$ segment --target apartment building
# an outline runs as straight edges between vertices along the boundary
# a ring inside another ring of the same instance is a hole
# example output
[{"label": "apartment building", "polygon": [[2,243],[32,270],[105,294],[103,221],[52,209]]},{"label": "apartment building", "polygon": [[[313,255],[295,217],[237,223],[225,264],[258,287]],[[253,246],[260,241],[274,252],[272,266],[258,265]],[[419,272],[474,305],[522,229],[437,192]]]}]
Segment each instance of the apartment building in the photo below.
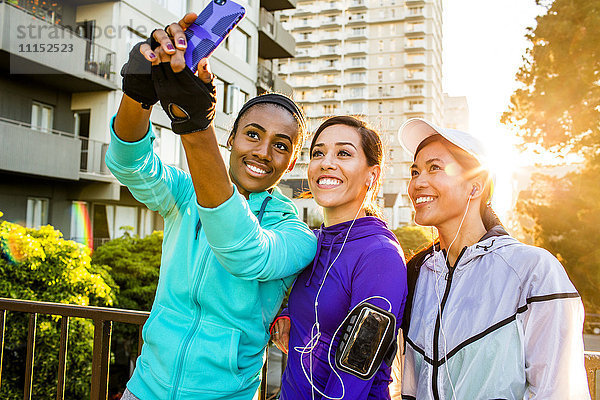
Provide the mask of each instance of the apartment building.
[{"label": "apartment building", "polygon": [[469,110],[466,96],[450,96],[446,93],[444,93],[444,110],[442,127],[443,126],[447,128],[460,130],[465,132],[469,132]]},{"label": "apartment building", "polygon": [[[210,0],[53,0],[0,0],[0,208],[4,219],[31,227],[51,224],[62,232],[64,237],[95,245],[129,232],[143,236],[163,227],[162,219],[134,199],[127,189],[118,183],[106,168],[104,158],[110,138],[108,124],[117,109],[120,98],[120,68],[126,62],[130,49],[138,42],[147,38],[152,30],[178,20],[188,10],[200,12]],[[217,77],[218,108],[215,122],[220,140],[225,143],[235,113],[249,97],[268,90],[291,93],[291,88],[273,72],[274,59],[293,56],[295,43],[292,35],[284,30],[274,12],[295,7],[295,0],[237,0],[247,8],[246,17],[211,58],[212,69]],[[161,108],[156,106],[151,117],[157,139],[154,143],[155,150],[165,163],[186,169],[185,160],[179,138],[170,131],[170,123]]]},{"label": "apartment building", "polygon": [[[280,62],[280,74],[294,89],[295,99],[301,103],[314,129],[324,117],[337,114],[361,115],[383,134],[387,147],[387,164],[384,183],[380,198],[388,222],[392,228],[411,223],[412,209],[406,191],[411,160],[400,146],[397,137],[398,129],[405,120],[412,117],[423,117],[441,124],[443,112],[442,81],[442,0],[299,0],[296,9],[282,11],[281,19],[285,27],[291,30],[296,40],[296,58]],[[305,175],[309,151],[305,150],[296,168],[285,182],[298,192],[307,186],[301,181]],[[303,213],[308,218],[315,218],[316,212],[309,203],[298,200]]]}]

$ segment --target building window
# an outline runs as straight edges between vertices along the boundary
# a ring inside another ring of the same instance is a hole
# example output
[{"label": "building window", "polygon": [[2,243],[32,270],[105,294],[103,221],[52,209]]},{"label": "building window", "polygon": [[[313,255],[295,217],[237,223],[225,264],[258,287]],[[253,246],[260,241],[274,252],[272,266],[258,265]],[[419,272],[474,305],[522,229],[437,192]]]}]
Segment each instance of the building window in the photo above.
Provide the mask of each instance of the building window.
[{"label": "building window", "polygon": [[54,107],[44,104],[36,102],[33,102],[32,105],[31,124],[32,128],[44,132],[50,132],[53,127],[53,119]]},{"label": "building window", "polygon": [[240,29],[234,29],[230,34],[226,42],[226,48],[235,55],[246,62],[250,62],[249,57],[250,53],[249,49],[250,43],[250,39],[249,35]]},{"label": "building window", "polygon": [[350,78],[352,82],[361,82],[365,81],[366,75],[364,72],[353,72],[355,73],[351,73]]},{"label": "building window", "polygon": [[364,113],[364,103],[353,103],[352,106],[352,112],[355,114],[360,114]]},{"label": "building window", "polygon": [[310,61],[301,61],[299,62],[298,63],[298,70],[303,71],[309,70],[311,63]]},{"label": "building window", "polygon": [[383,71],[379,71],[378,74],[378,80],[379,82],[383,82]]},{"label": "building window", "polygon": [[364,96],[364,88],[354,88],[352,89],[351,90],[351,96],[354,98],[360,98]]},{"label": "building window", "polygon": [[153,145],[155,153],[159,156],[164,164],[180,167],[180,158],[181,152],[180,137],[174,134],[170,129],[164,127],[154,126],[155,138]]},{"label": "building window", "polygon": [[352,28],[352,32],[351,30],[352,36],[364,36],[366,33],[366,28],[362,27],[360,28]]},{"label": "building window", "polygon": [[173,14],[177,16],[181,16],[185,14],[187,10],[187,0],[153,0],[157,3],[168,10]]},{"label": "building window", "polygon": [[242,107],[247,100],[248,100],[249,94],[245,92],[238,87],[234,85],[226,85],[226,92],[227,102],[226,107],[227,113],[237,113]]},{"label": "building window", "polygon": [[424,102],[421,100],[410,100],[408,106],[409,111],[422,111]]},{"label": "building window", "polygon": [[27,198],[27,205],[26,224],[27,228],[38,228],[48,224],[48,216],[49,200],[44,198]]},{"label": "building window", "polygon": [[215,76],[213,83],[215,85],[216,91],[216,96],[217,100],[216,105],[216,111],[219,111],[224,112],[225,100],[225,82]]},{"label": "building window", "polygon": [[366,57],[353,57],[351,60],[352,65],[353,67],[364,66],[366,63]]}]

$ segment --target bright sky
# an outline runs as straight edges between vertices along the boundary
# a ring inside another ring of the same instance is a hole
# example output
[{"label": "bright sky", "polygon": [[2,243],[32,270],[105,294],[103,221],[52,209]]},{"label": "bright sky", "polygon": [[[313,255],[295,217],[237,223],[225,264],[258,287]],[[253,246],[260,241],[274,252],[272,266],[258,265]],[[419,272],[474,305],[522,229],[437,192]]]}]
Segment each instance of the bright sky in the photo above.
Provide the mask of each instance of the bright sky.
[{"label": "bright sky", "polygon": [[522,58],[528,45],[525,35],[527,27],[534,26],[536,16],[544,12],[543,8],[536,6],[534,0],[443,0],[444,13],[443,20],[443,90],[452,96],[467,96],[470,116],[470,132],[484,140],[493,151],[494,164],[501,164],[503,168],[497,168],[497,183],[494,199],[494,209],[503,217],[511,206],[512,191],[510,176],[513,170],[512,165],[523,164],[511,145],[516,142],[511,132],[499,122],[503,112],[507,110],[511,95],[517,87],[515,76],[522,63]]}]

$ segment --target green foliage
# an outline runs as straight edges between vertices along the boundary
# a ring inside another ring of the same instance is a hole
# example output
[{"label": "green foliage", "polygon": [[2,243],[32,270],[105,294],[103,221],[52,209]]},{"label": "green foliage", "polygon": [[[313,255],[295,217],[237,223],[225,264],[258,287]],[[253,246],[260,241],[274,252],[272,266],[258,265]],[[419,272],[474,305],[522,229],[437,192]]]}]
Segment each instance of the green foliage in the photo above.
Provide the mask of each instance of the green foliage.
[{"label": "green foliage", "polygon": [[597,243],[600,236],[600,187],[597,182],[600,171],[600,158],[588,161],[586,168],[580,172],[571,173],[562,178],[556,178],[540,175],[536,176],[532,190],[522,194],[517,205],[517,211],[533,219],[533,226],[527,231],[533,236],[535,244],[548,250],[556,256],[564,266],[570,278],[580,293],[587,313],[600,313],[600,257],[600,248]]},{"label": "green foliage", "polygon": [[519,213],[532,219],[532,227],[526,230],[533,238],[535,244],[547,249],[558,257],[582,296],[587,312],[600,312],[600,251],[598,244],[600,221],[600,188],[597,183],[600,170],[600,71],[600,2],[596,0],[535,0],[547,8],[547,13],[537,18],[537,26],[528,36],[532,46],[524,59],[524,64],[516,77],[523,86],[512,95],[510,109],[502,116],[502,121],[517,127],[525,143],[534,144],[552,152],[574,152],[586,159],[583,168],[560,179],[539,175],[535,177],[535,185],[531,191],[522,194],[517,207]]},{"label": "green foliage", "polygon": [[516,126],[525,142],[539,145],[545,149],[558,150],[566,148],[579,152],[586,157],[593,156],[600,148],[600,2],[596,0],[555,0],[548,8],[547,14],[537,17],[537,27],[530,32],[528,38],[532,46],[524,59],[524,63],[516,77],[523,86],[512,95],[510,109],[502,116],[502,122]]},{"label": "green foliage", "polygon": [[[30,229],[4,221],[0,223],[0,297],[83,305],[107,306],[113,303],[113,292],[103,277],[108,273],[101,268],[91,266],[90,252],[83,245],[63,239],[61,233],[48,225],[39,229]],[[33,392],[33,398],[47,399],[56,397],[60,328],[60,317],[40,316],[37,322]],[[69,337],[67,381],[64,398],[75,399],[89,398],[90,390],[93,335],[93,324],[91,320],[71,319]],[[22,399],[28,314],[7,312],[5,348],[0,399]]]},{"label": "green foliage", "polygon": [[409,260],[412,256],[432,243],[432,233],[430,228],[428,228],[417,226],[404,226],[393,231],[399,241],[404,253],[406,260]]},{"label": "green foliage", "polygon": [[[103,266],[110,271],[117,292],[115,304],[118,308],[146,311],[150,311],[154,300],[159,274],[162,250],[163,232],[156,232],[142,239],[136,236],[131,236],[126,232],[122,237],[110,241],[97,249],[94,253],[92,259],[92,265]],[[115,356],[114,363],[111,367],[110,388],[115,393],[123,390],[128,379],[130,365],[137,357],[138,335],[137,326],[126,324],[115,324],[113,330],[112,350]]]}]

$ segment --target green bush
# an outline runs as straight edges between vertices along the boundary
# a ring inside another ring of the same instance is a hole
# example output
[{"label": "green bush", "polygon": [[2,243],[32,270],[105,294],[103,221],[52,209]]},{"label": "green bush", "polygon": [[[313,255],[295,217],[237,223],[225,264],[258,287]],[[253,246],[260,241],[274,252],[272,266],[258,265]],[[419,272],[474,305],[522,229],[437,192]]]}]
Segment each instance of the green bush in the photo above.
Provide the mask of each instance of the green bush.
[{"label": "green bush", "polygon": [[[81,305],[109,306],[113,304],[114,296],[108,272],[102,267],[92,266],[89,248],[72,241],[64,240],[61,233],[49,225],[38,229],[29,229],[3,220],[0,224],[0,297]],[[91,320],[73,318],[70,322],[65,399],[88,399],[90,395],[93,336],[93,324]],[[60,329],[60,317],[38,315],[34,373],[32,397],[38,399],[56,398]],[[7,312],[4,359],[0,395],[2,399],[21,399],[23,395],[28,315],[24,313]]]},{"label": "green bush", "polygon": [[415,254],[419,251],[425,248],[432,243],[432,239],[433,235],[430,227],[429,228],[418,226],[404,226],[393,231],[398,239],[403,250],[407,261]]}]

